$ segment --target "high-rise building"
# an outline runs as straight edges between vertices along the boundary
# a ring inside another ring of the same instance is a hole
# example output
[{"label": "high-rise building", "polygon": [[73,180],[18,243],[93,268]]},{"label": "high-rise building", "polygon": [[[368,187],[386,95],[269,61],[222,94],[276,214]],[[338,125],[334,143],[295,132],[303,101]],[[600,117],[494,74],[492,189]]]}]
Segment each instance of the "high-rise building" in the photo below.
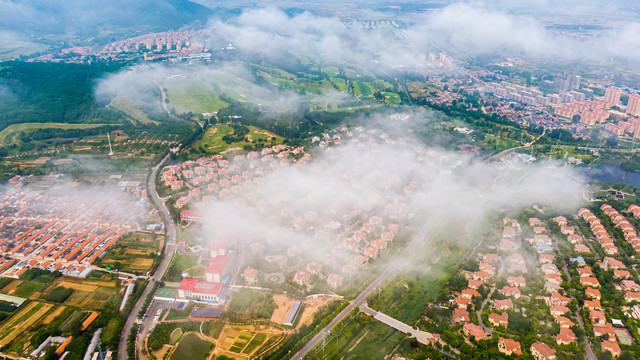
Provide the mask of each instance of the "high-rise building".
[{"label": "high-rise building", "polygon": [[570,91],[569,93],[572,95],[575,101],[584,101],[585,99],[585,95],[586,94],[575,91]]},{"label": "high-rise building", "polygon": [[576,90],[580,88],[581,78],[575,75],[570,75],[566,77],[558,77],[555,79],[556,91],[558,93],[563,93],[569,91]]},{"label": "high-rise building", "polygon": [[628,103],[627,105],[626,112],[631,115],[636,116],[640,115],[640,95],[636,94],[630,94],[629,97]]},{"label": "high-rise building", "polygon": [[633,137],[637,139],[640,139],[640,121],[636,121],[635,124],[633,132]]},{"label": "high-rise building", "polygon": [[609,108],[618,105],[622,91],[622,90],[617,88],[611,87],[607,87],[605,90],[605,94],[604,99],[607,103]]}]

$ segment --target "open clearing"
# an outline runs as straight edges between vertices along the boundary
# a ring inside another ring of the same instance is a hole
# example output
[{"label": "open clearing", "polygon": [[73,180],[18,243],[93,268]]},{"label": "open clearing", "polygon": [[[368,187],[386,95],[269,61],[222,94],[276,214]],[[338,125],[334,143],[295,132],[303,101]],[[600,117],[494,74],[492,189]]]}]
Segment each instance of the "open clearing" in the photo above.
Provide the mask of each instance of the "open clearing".
[{"label": "open clearing", "polygon": [[296,300],[290,298],[285,295],[281,294],[274,294],[273,298],[277,306],[272,315],[270,321],[277,324],[282,324],[284,321],[288,312],[292,305]]},{"label": "open clearing", "polygon": [[150,119],[147,114],[142,111],[138,105],[122,94],[118,94],[117,96],[113,98],[109,106],[118,110],[124,111],[128,115],[135,120],[141,123],[149,123],[158,124],[158,122]]},{"label": "open clearing", "polygon": [[169,107],[175,107],[176,114],[187,113],[191,110],[194,114],[219,111],[218,110],[228,106],[228,103],[224,101],[217,95],[200,84],[195,83],[169,81],[165,84],[167,89],[167,97],[169,100]]},{"label": "open clearing", "polygon": [[41,129],[53,128],[60,129],[81,129],[94,128],[106,125],[108,124],[78,124],[56,123],[23,123],[19,124],[13,124],[4,129],[0,133],[0,144],[9,145],[17,143],[17,138],[15,135],[20,132],[26,132]]},{"label": "open clearing", "polygon": [[[311,323],[313,319],[313,315],[322,307],[328,304],[332,299],[321,297],[302,301],[305,305],[303,311],[297,315],[300,319],[297,326],[298,328],[303,325]],[[281,324],[285,321],[286,316],[292,305],[297,300],[288,297],[282,294],[274,294],[273,298],[277,305],[277,307],[274,311],[270,320],[271,321],[277,324]]]}]

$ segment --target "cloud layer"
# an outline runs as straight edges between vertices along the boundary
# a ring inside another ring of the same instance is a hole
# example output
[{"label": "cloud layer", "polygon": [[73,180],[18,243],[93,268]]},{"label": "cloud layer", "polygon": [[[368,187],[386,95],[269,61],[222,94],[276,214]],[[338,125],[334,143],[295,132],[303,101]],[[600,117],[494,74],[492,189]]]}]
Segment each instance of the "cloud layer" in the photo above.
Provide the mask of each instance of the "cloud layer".
[{"label": "cloud layer", "polygon": [[[264,174],[261,180],[201,206],[209,221],[204,225],[202,236],[209,244],[229,234],[242,245],[257,242],[265,245],[265,256],[285,255],[290,247],[298,248],[303,254],[289,261],[290,265],[302,261],[324,261],[335,270],[352,263],[367,245],[360,242],[356,249],[345,249],[345,239],[352,238],[372,217],[380,217],[384,228],[388,223],[398,223],[409,228],[413,234],[419,230],[429,235],[421,244],[426,250],[436,239],[471,244],[477,243],[488,224],[488,217],[500,210],[515,210],[536,204],[566,211],[575,211],[582,202],[582,184],[576,182],[572,170],[550,163],[502,166],[481,162],[469,157],[437,148],[425,147],[407,137],[393,138],[376,129],[361,129],[340,134],[349,144],[320,151],[310,163],[294,165],[260,161],[265,169],[274,169]],[[246,159],[234,164],[249,172],[256,171]],[[371,242],[380,236],[381,229],[367,236]]]},{"label": "cloud layer", "polygon": [[[406,26],[400,29],[391,25],[374,29],[366,29],[349,26],[335,18],[328,18],[306,13],[291,16],[280,10],[271,8],[246,11],[241,15],[227,22],[212,21],[211,44],[216,45],[231,43],[242,51],[272,58],[294,55],[311,57],[321,62],[358,64],[370,67],[381,64],[390,68],[423,65],[420,60],[427,52],[443,50],[466,57],[490,54],[508,56],[529,56],[548,61],[600,61],[615,58],[627,61],[637,61],[640,42],[640,24],[633,18],[626,21],[612,21],[606,24],[594,23],[598,26],[604,25],[603,29],[591,37],[550,30],[536,17],[508,11],[509,7],[492,6],[473,2],[452,4],[440,10],[424,14],[411,14],[404,19]],[[554,5],[541,2],[527,6],[511,5],[511,10],[538,12],[545,8],[553,12]],[[590,18],[586,15],[597,10],[591,2],[573,6],[585,14],[585,24],[589,25]],[[559,6],[558,12],[569,7]]]}]

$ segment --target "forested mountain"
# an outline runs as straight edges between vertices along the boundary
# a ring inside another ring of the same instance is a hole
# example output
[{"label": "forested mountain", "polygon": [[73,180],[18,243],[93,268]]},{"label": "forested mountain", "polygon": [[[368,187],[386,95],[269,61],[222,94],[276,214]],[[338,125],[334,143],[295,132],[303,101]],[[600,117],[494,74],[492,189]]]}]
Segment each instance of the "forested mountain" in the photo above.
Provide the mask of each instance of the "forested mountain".
[{"label": "forested mountain", "polygon": [[27,0],[21,1],[7,0],[1,2],[3,16],[0,17],[0,31],[4,30],[23,34],[32,38],[57,36],[72,39],[85,40],[95,37],[109,41],[107,37],[111,34],[133,34],[137,32],[152,32],[174,30],[191,23],[198,22],[205,24],[208,18],[215,13],[211,9],[187,0],[96,0],[92,1],[78,0],[57,1],[43,0]]}]

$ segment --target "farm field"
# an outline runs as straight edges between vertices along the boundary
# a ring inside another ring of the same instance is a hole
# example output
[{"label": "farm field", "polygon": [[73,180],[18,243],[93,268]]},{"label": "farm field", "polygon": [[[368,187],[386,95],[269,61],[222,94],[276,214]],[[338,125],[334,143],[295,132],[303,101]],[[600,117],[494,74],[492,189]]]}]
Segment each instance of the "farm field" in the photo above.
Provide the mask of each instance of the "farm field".
[{"label": "farm field", "polygon": [[58,129],[83,129],[94,128],[106,125],[107,124],[77,124],[55,123],[22,123],[11,125],[0,131],[0,144],[5,145],[9,145],[18,143],[17,135],[21,132],[27,132],[39,129],[55,128]]},{"label": "farm field", "polygon": [[[67,336],[82,331],[91,331],[91,329],[82,328],[82,324],[89,316],[93,312],[100,316],[91,323],[87,323],[87,327],[99,322],[103,329],[103,340],[111,344],[119,339],[121,318],[112,315],[116,313],[121,300],[119,281],[116,275],[106,273],[94,272],[85,279],[58,276],[50,273],[38,273],[35,268],[23,275],[24,280],[13,280],[2,289],[2,293],[28,288],[32,293],[29,300],[13,311],[9,313],[9,317],[0,322],[0,345],[3,351],[15,355],[21,354],[25,349],[33,350],[33,346],[30,342],[34,335],[42,341],[43,332],[54,330],[63,336]],[[40,285],[35,292],[36,285]]]},{"label": "farm field", "polygon": [[247,326],[231,325],[225,325],[218,338],[217,346],[215,352],[218,354],[223,354],[227,356],[235,356],[241,358],[253,358],[260,353],[264,352],[267,348],[280,341],[284,338],[284,330],[272,326],[262,325],[251,325]]},{"label": "farm field", "polygon": [[171,356],[170,360],[206,360],[210,351],[214,345],[207,341],[202,339],[195,333],[189,333],[184,336]]},{"label": "farm field", "polygon": [[118,241],[113,247],[109,249],[106,256],[95,265],[103,267],[107,266],[121,271],[139,274],[144,274],[151,269],[157,256],[157,252],[162,248],[165,236],[138,232],[130,235]]},{"label": "farm field", "polygon": [[[3,349],[16,340],[18,340],[25,335],[31,326],[45,318],[46,314],[55,306],[53,305],[35,301],[29,303],[0,326],[0,345]],[[21,343],[24,341],[15,341],[15,343]],[[17,350],[21,350],[22,346],[18,345],[20,348]]]},{"label": "farm field", "polygon": [[72,289],[73,293],[64,300],[63,305],[80,307],[90,309],[99,309],[106,305],[109,301],[119,300],[118,290],[116,283],[111,274],[97,274],[92,277],[85,279],[66,277],[53,278],[50,274],[42,274],[30,280],[21,280],[17,279],[12,281],[0,291],[4,294],[37,300],[46,300],[47,295],[57,287],[63,287],[67,289]]},{"label": "farm field", "polygon": [[230,125],[224,124],[209,127],[203,137],[192,145],[193,148],[202,149],[207,154],[214,154],[223,153],[235,149],[241,150],[248,146],[252,146],[258,143],[270,146],[283,143],[283,138],[253,126],[248,126],[249,132],[241,139],[233,139],[228,143],[222,138],[228,135],[233,136],[236,130]]}]

